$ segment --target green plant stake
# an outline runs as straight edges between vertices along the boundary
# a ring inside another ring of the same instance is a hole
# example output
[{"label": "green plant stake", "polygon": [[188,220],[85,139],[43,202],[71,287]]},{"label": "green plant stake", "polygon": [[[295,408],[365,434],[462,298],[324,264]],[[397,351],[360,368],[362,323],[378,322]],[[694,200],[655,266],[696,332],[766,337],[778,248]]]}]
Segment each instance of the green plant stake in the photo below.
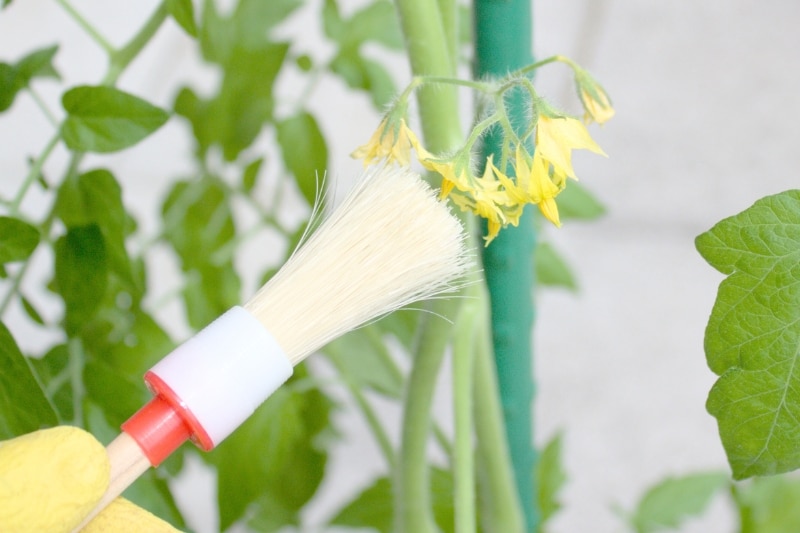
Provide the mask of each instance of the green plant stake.
[{"label": "green plant stake", "polygon": [[[532,404],[534,389],[532,369],[531,332],[534,316],[532,299],[533,281],[533,255],[535,235],[530,205],[520,219],[518,227],[508,227],[483,251],[485,274],[490,293],[493,342],[507,435],[517,488],[524,511],[528,531],[535,531],[539,522],[533,473],[537,457],[533,445]],[[531,7],[527,0],[512,0],[504,3],[491,0],[477,0],[475,6],[476,79],[486,76],[501,77],[532,62]],[[511,122],[516,126],[515,116],[525,117],[527,100],[520,90],[508,95]],[[493,129],[485,138],[484,155],[495,153],[498,160],[502,137],[501,130]],[[520,130],[524,130],[524,121],[519,120]],[[514,171],[509,164],[508,172]]]}]

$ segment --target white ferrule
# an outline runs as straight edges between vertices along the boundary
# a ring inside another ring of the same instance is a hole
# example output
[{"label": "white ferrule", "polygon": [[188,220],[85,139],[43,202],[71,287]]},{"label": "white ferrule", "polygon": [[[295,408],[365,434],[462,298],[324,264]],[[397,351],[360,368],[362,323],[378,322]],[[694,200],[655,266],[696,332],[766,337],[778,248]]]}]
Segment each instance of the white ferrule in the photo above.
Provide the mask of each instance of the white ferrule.
[{"label": "white ferrule", "polygon": [[248,418],[254,410],[293,374],[293,366],[274,338],[260,322],[242,307],[235,306],[169,354],[150,370],[167,384],[198,421],[216,446]]}]

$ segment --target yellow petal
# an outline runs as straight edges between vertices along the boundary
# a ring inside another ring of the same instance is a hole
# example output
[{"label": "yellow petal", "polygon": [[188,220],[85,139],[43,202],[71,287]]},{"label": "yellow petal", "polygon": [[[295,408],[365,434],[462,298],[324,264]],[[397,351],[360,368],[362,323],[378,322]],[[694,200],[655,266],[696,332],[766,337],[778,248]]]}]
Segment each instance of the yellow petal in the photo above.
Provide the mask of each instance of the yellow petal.
[{"label": "yellow petal", "polygon": [[548,198],[541,201],[538,205],[542,214],[551,222],[558,227],[562,226],[561,225],[556,201],[552,198]]},{"label": "yellow petal", "polygon": [[553,166],[562,171],[568,176],[576,177],[571,162],[571,149],[586,149],[601,155],[606,155],[590,136],[585,126],[579,121],[570,117],[550,117],[542,114],[537,121],[536,148],[544,159],[548,160]]}]

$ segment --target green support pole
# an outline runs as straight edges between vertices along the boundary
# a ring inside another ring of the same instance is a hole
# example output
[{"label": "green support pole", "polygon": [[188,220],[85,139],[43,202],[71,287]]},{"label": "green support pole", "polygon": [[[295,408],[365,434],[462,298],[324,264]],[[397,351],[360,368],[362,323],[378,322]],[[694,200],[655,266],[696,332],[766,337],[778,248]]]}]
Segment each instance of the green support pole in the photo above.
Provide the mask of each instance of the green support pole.
[{"label": "green support pole", "polygon": [[[533,301],[535,236],[532,209],[528,205],[517,226],[505,228],[483,252],[483,264],[490,294],[492,334],[508,442],[517,488],[525,517],[527,531],[534,532],[539,521],[534,472],[537,457],[533,442],[532,408],[534,389],[531,343],[534,314]],[[476,77],[501,76],[533,62],[530,0],[475,0]],[[509,115],[521,133],[525,128],[524,119],[529,116],[530,102],[521,91],[509,95]],[[499,161],[500,131],[496,128],[485,138],[484,155],[495,153],[495,161]]]}]

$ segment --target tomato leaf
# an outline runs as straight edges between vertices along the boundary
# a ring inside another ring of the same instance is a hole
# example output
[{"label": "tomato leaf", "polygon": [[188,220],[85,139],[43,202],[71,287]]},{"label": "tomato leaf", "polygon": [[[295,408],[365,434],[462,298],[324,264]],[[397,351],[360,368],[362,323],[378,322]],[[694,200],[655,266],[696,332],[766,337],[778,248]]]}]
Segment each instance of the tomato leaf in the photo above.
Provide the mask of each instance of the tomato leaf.
[{"label": "tomato leaf", "polygon": [[0,264],[26,260],[31,254],[38,244],[40,239],[40,234],[38,230],[26,222],[16,218],[0,216]]},{"label": "tomato leaf", "polygon": [[69,90],[62,96],[62,104],[67,113],[67,117],[62,124],[61,133],[63,140],[71,150],[104,153],[117,151],[133,146],[161,127],[169,119],[169,113],[135,96],[111,87],[101,86],[80,86]]},{"label": "tomato leaf", "polygon": [[0,440],[6,439],[46,427],[56,425],[58,421],[57,415],[48,401],[44,392],[40,387],[11,333],[4,323],[0,322],[0,379]]},{"label": "tomato leaf", "polygon": [[724,219],[696,239],[697,250],[709,264],[727,276],[720,285],[705,333],[705,348],[708,365],[719,377],[709,393],[707,409],[717,419],[721,439],[734,475],[738,479],[756,475],[768,475],[800,468],[800,330],[800,191],[793,190],[764,198],[737,215]]}]

